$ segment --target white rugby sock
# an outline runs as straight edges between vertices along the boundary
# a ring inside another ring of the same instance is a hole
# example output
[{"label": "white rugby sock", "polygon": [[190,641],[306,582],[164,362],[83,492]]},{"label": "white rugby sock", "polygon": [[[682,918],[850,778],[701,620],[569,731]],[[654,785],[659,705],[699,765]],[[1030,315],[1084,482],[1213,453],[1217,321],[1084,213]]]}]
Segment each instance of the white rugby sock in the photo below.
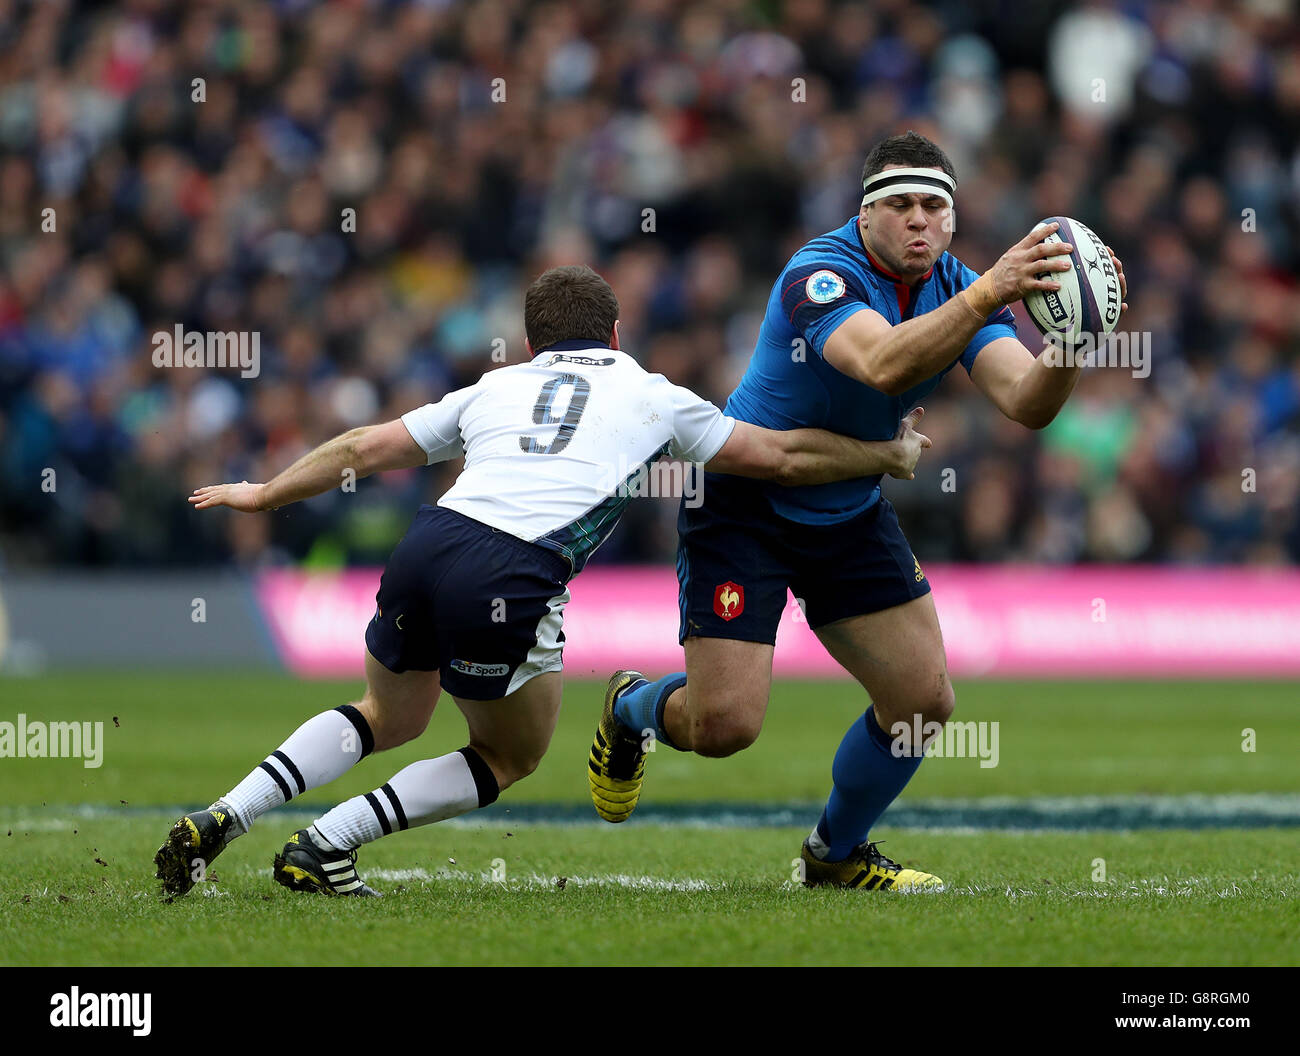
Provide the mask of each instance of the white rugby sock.
[{"label": "white rugby sock", "polygon": [[353,798],[333,808],[314,822],[314,829],[336,849],[346,851],[399,830],[433,823],[466,813],[494,802],[499,794],[498,782],[489,767],[472,748],[466,747],[454,753],[410,764],[377,790]]},{"label": "white rugby sock", "polygon": [[373,750],[373,736],[366,720],[353,705],[344,706],[318,714],[299,727],[289,738],[222,799],[234,814],[246,831],[258,817],[309,789],[321,786],[339,777]]},{"label": "white rugby sock", "polygon": [[825,859],[829,850],[829,846],[821,836],[815,826],[808,838],[809,849],[816,858],[823,860]]}]

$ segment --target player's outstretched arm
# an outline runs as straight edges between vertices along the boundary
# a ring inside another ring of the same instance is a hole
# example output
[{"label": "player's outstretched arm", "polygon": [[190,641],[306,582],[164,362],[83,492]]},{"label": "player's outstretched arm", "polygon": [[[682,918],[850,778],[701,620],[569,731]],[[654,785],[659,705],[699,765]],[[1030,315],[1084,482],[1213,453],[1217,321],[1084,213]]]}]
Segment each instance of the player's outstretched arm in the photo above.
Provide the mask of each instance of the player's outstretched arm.
[{"label": "player's outstretched arm", "polygon": [[786,486],[822,484],[860,477],[887,474],[902,479],[912,479],[916,463],[922,450],[931,446],[930,438],[914,430],[925,410],[918,406],[904,418],[895,437],[887,441],[864,441],[819,429],[770,430],[745,422],[737,422],[731,436],[716,456],[704,466],[708,471],[771,480]]},{"label": "player's outstretched arm", "polygon": [[[1036,356],[1016,338],[1004,337],[992,341],[982,349],[976,359],[970,375],[972,381],[1006,417],[1032,429],[1041,429],[1052,422],[1074,389],[1082,370],[1082,362],[1058,362],[1049,356]],[[1127,310],[1127,285],[1122,263],[1110,248],[1106,247],[1118,273],[1121,285],[1121,313]]]},{"label": "player's outstretched arm", "polygon": [[269,482],[210,485],[196,489],[188,501],[198,509],[225,506],[244,512],[268,510],[320,494],[339,486],[345,470],[352,469],[358,479],[380,471],[426,465],[427,457],[400,419],[390,422],[354,429],[330,440],[305,455]]},{"label": "player's outstretched arm", "polygon": [[837,370],[889,395],[897,395],[940,372],[958,356],[995,311],[1035,290],[1059,290],[1061,283],[1038,276],[1046,272],[1069,270],[1069,260],[1053,259],[1073,251],[1070,243],[1045,243],[1041,241],[1060,227],[1055,223],[1036,227],[1001,257],[998,262],[971,285],[934,310],[894,326],[873,309],[852,314],[825,339],[822,357]]}]

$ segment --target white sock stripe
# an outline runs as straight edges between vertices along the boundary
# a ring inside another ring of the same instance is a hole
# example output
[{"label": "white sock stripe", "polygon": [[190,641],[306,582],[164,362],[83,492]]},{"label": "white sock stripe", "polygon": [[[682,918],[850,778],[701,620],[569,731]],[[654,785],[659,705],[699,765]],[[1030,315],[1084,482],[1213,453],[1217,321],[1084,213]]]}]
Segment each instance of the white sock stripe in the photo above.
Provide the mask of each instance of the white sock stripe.
[{"label": "white sock stripe", "polygon": [[281,761],[273,756],[268,755],[264,761],[265,764],[276,771],[289,789],[292,796],[298,794],[296,781],[293,776],[287,769]]},{"label": "white sock stripe", "polygon": [[374,795],[384,806],[385,811],[390,815],[393,831],[399,831],[408,827],[409,821],[395,791],[390,784],[386,783],[374,791]]},{"label": "white sock stripe", "polygon": [[[374,798],[371,806],[373,811],[375,802],[393,832],[398,831],[401,827],[391,804],[386,795],[378,792],[373,792],[369,795]],[[365,797],[369,803],[369,797]]]}]

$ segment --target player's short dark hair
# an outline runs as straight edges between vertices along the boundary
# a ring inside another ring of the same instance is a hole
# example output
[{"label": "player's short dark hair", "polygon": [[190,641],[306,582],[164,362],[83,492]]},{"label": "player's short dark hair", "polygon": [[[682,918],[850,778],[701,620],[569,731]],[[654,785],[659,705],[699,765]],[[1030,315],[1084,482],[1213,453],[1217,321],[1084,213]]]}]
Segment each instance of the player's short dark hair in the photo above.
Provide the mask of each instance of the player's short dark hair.
[{"label": "player's short dark hair", "polygon": [[588,266],[562,266],[548,269],[529,286],[525,294],[524,315],[525,333],[534,353],[561,341],[589,340],[596,344],[608,344],[619,315],[619,302],[610,285]]},{"label": "player's short dark hair", "polygon": [[893,136],[883,140],[874,146],[867,156],[862,173],[862,182],[884,170],[890,164],[924,168],[939,168],[955,181],[956,173],[951,161],[943,150],[930,139],[909,129],[905,134]]}]

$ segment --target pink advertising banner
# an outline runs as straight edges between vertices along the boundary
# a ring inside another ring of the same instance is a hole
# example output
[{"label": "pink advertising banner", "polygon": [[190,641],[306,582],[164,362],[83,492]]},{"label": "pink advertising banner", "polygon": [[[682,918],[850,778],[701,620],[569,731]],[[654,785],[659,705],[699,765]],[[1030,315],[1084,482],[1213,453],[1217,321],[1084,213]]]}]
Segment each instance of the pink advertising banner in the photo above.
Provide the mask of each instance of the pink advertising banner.
[{"label": "pink advertising banner", "polygon": [[[1044,568],[928,566],[951,672],[956,677],[1300,677],[1300,571],[1285,569],[1176,569],[1133,567]],[[565,613],[565,666],[571,677],[604,677],[618,667],[631,666],[657,674],[681,668],[676,580],[671,568],[596,568],[587,570],[571,584],[572,599]],[[378,568],[325,574],[279,571],[263,573],[256,582],[258,597],[279,654],[289,669],[306,676],[358,676],[363,670],[365,626],[373,614]],[[775,658],[777,674],[825,678],[839,674],[791,597],[781,620]]]}]

